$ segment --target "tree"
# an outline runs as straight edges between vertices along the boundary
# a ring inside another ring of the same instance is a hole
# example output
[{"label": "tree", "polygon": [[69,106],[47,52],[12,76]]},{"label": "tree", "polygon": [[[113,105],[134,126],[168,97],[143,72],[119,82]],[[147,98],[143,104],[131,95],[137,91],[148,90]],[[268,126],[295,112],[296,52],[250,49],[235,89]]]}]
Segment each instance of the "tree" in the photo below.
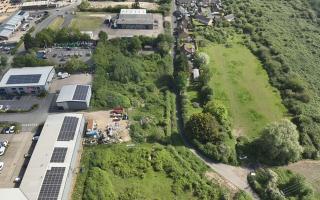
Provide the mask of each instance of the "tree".
[{"label": "tree", "polygon": [[194,66],[198,68],[199,68],[205,65],[209,64],[209,56],[206,54],[202,52],[198,53],[196,53],[194,59]]},{"label": "tree", "polygon": [[176,88],[180,91],[184,90],[187,86],[188,82],[188,76],[189,76],[187,72],[179,72],[177,76],[175,78],[175,84]]},{"label": "tree", "polygon": [[194,139],[204,144],[208,142],[213,143],[217,143],[215,142],[221,141],[221,136],[219,132],[219,128],[220,128],[219,124],[217,121],[211,114],[207,113],[200,113],[192,115],[186,124],[185,129],[188,136],[192,139]]},{"label": "tree", "polygon": [[72,57],[70,60],[69,59],[65,65],[67,71],[72,73],[73,72],[81,72],[86,71],[88,67],[87,67],[86,63],[85,63],[81,60],[75,57]]},{"label": "tree", "polygon": [[108,34],[106,32],[102,31],[100,31],[98,37],[99,35],[99,40],[103,42],[106,42],[108,39]]},{"label": "tree", "polygon": [[255,145],[255,150],[257,151],[257,155],[260,160],[268,164],[282,165],[299,160],[302,152],[302,148],[299,143],[299,134],[294,124],[288,120],[281,120],[280,122],[274,123],[267,126],[262,132],[262,136],[256,140]]},{"label": "tree", "polygon": [[83,1],[82,1],[80,5],[78,7],[80,10],[84,10],[90,7],[90,3],[86,0],[85,0]]},{"label": "tree", "polygon": [[4,55],[0,57],[0,65],[2,66],[6,66],[7,64],[8,59],[7,56]]},{"label": "tree", "polygon": [[231,126],[230,125],[228,109],[226,107],[223,103],[222,101],[216,100],[211,100],[204,106],[204,110],[203,111],[211,114],[216,117],[216,118],[219,122],[221,124],[227,127]]},{"label": "tree", "polygon": [[25,49],[28,50],[31,48],[37,47],[38,45],[37,46],[37,41],[32,37],[30,33],[26,33],[24,37],[23,38]]},{"label": "tree", "polygon": [[142,45],[142,44],[139,38],[137,37],[133,37],[130,41],[128,47],[129,51],[133,53],[137,53],[140,49],[141,51]]}]

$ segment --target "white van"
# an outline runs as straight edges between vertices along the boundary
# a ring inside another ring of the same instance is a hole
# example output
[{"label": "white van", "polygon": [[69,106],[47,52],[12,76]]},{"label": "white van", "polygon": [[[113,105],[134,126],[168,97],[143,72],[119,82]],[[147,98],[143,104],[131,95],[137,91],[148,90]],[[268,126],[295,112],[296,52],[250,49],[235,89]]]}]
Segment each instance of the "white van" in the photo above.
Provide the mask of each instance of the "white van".
[{"label": "white van", "polygon": [[0,149],[0,156],[4,155],[6,148],[7,147],[1,146]]}]

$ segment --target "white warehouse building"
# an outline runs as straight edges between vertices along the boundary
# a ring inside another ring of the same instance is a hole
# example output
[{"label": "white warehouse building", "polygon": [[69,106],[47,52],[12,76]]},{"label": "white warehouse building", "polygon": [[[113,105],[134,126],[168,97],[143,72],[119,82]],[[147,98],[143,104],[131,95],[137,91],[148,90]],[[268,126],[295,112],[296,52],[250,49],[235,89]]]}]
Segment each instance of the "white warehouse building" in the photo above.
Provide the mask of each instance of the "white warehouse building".
[{"label": "white warehouse building", "polygon": [[49,66],[45,67],[32,67],[16,68],[12,68],[7,71],[2,78],[0,82],[0,94],[38,94],[44,91],[48,91],[49,85],[52,81],[55,74],[55,70],[53,66]]},{"label": "white warehouse building", "polygon": [[91,94],[91,86],[89,85],[66,85],[61,88],[60,92],[56,101],[57,106],[64,109],[65,110],[81,110],[88,109],[90,104]]},{"label": "white warehouse building", "polygon": [[72,188],[72,181],[74,177],[76,168],[79,149],[81,145],[81,137],[84,130],[85,120],[83,114],[64,113],[62,114],[57,114],[49,115],[45,123],[36,146],[34,150],[27,168],[19,188],[0,188],[0,195],[1,199],[20,200],[65,200],[69,199]]}]

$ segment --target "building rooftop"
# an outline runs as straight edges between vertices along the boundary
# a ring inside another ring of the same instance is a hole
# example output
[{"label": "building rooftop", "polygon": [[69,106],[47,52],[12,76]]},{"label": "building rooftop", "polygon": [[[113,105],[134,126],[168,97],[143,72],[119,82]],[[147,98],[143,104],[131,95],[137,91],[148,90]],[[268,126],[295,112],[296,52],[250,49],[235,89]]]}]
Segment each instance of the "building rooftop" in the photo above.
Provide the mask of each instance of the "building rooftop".
[{"label": "building rooftop", "polygon": [[50,74],[54,67],[52,66],[48,66],[46,67],[32,67],[16,68],[12,68],[7,71],[3,77],[0,82],[0,87],[11,87],[26,86],[30,86],[45,85]]},{"label": "building rooftop", "polygon": [[146,14],[146,9],[121,9],[120,14],[131,14],[129,15],[134,14]]},{"label": "building rooftop", "polygon": [[11,30],[4,28],[0,30],[0,37],[5,37],[6,38],[10,37],[13,32]]},{"label": "building rooftop", "polygon": [[89,96],[90,98],[91,94],[89,94],[89,92],[91,93],[91,86],[89,85],[64,85],[61,90],[56,101],[57,102],[76,101],[86,101]]},{"label": "building rooftop", "polygon": [[[61,199],[63,191],[61,188],[64,188],[66,181],[69,168],[72,160],[76,145],[77,134],[82,134],[82,123],[84,119],[83,114],[64,113],[60,114],[49,115],[45,123],[36,146],[33,153],[24,176],[20,185],[20,189],[29,200],[46,199]],[[60,187],[57,187],[57,182],[61,182]],[[56,183],[51,183],[52,179],[55,179]]]},{"label": "building rooftop", "polygon": [[133,15],[129,14],[121,14],[119,15],[119,19],[117,20],[117,24],[153,24],[154,20],[153,19],[153,15],[150,13],[146,13],[148,14],[137,14]]}]

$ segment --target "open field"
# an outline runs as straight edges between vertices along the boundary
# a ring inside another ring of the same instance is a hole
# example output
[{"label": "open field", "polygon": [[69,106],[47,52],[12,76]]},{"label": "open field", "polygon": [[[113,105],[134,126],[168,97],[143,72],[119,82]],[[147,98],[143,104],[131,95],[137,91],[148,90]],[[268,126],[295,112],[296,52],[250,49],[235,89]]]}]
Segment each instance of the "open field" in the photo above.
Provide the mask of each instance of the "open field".
[{"label": "open field", "polygon": [[58,17],[53,21],[52,22],[49,26],[49,28],[54,29],[52,30],[56,30],[60,28],[64,21],[65,20],[61,17]]},{"label": "open field", "polygon": [[307,182],[311,184],[316,194],[316,196],[319,200],[320,198],[320,162],[318,161],[308,160],[304,160],[296,163],[294,163],[284,167],[284,168],[288,169],[305,177]]},{"label": "open field", "polygon": [[210,58],[210,62],[209,65],[213,71],[213,77],[211,81],[211,85],[214,90],[215,98],[225,102],[230,112],[235,135],[245,135],[251,138],[257,137],[261,130],[267,123],[279,120],[284,116],[285,108],[282,106],[280,96],[275,89],[271,87],[268,81],[268,77],[257,58],[244,46],[237,44],[233,44],[232,48],[227,48],[223,45],[211,45],[199,50],[208,54]]},{"label": "open field", "polygon": [[70,25],[72,28],[76,28],[82,31],[93,31],[100,28],[102,26],[105,19],[105,15],[103,14],[96,13],[82,12],[77,12],[75,16],[72,20],[70,24]]}]

